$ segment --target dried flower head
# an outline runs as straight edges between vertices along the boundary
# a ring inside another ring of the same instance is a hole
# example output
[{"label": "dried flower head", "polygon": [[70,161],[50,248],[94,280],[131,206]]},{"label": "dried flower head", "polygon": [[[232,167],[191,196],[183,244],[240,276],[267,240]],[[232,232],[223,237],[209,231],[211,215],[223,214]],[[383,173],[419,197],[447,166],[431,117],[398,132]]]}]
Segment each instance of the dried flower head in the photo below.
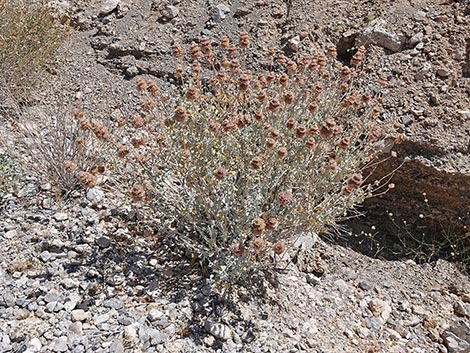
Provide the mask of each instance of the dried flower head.
[{"label": "dried flower head", "polygon": [[237,117],[236,122],[237,127],[241,129],[247,126],[251,123],[249,116],[246,114],[242,114]]},{"label": "dried flower head", "polygon": [[286,66],[287,69],[289,74],[291,74],[297,71],[297,65],[295,61],[291,60],[289,60]]},{"label": "dried flower head", "polygon": [[276,76],[274,72],[269,72],[267,76],[266,77],[266,82],[269,84],[273,83],[276,79]]},{"label": "dried flower head", "polygon": [[381,75],[379,79],[379,84],[383,87],[387,86],[388,82],[387,76],[383,75]]},{"label": "dried flower head", "polygon": [[270,132],[270,136],[272,139],[276,139],[278,138],[280,134],[279,130],[275,129],[271,129]]},{"label": "dried flower head", "polygon": [[320,136],[324,138],[329,138],[333,137],[335,131],[334,130],[336,126],[336,122],[332,119],[331,118],[326,120],[320,129]]},{"label": "dried flower head", "polygon": [[347,185],[343,185],[345,186],[342,186],[341,190],[341,194],[342,194],[346,196],[350,195],[352,193],[353,189]]},{"label": "dried flower head", "polygon": [[221,37],[220,41],[220,45],[222,49],[228,49],[230,45],[230,42],[228,37],[224,35],[224,36]]},{"label": "dried flower head", "polygon": [[353,56],[350,61],[351,65],[354,66],[360,66],[362,63],[364,59],[365,55],[365,47],[363,46],[361,46]]},{"label": "dried flower head", "polygon": [[84,116],[83,110],[82,112],[79,108],[74,108],[72,111],[73,116],[78,120],[81,120]]},{"label": "dried flower head", "polygon": [[212,46],[210,41],[209,38],[205,37],[204,37],[200,40],[200,44],[201,50],[204,54],[207,54],[211,52],[212,50]]},{"label": "dried flower head", "polygon": [[296,118],[289,118],[286,123],[286,127],[290,130],[294,129],[295,128],[297,123],[295,119]]},{"label": "dried flower head", "polygon": [[355,173],[349,178],[347,182],[347,186],[352,189],[356,189],[360,187],[363,181],[362,175],[359,173]]},{"label": "dried flower head", "polygon": [[307,128],[303,125],[299,125],[296,130],[296,137],[299,138],[304,138],[307,134]]},{"label": "dried flower head", "polygon": [[151,112],[150,111],[155,108],[156,104],[154,100],[150,98],[148,98],[143,100],[142,99],[141,105],[142,109],[147,112]]},{"label": "dried flower head", "polygon": [[284,87],[286,87],[289,81],[288,75],[284,73],[279,77],[279,84]]},{"label": "dried flower head", "polygon": [[214,174],[215,178],[219,180],[223,180],[227,175],[227,171],[226,169],[222,167],[219,167],[214,170]]},{"label": "dried flower head", "polygon": [[273,111],[271,112],[276,112],[278,111],[280,107],[280,103],[279,100],[275,99],[272,99],[269,103],[269,110]]},{"label": "dried flower head", "polygon": [[193,60],[195,61],[202,57],[203,55],[200,48],[198,44],[194,42],[192,42],[190,46],[190,55],[192,59]]},{"label": "dried flower head", "polygon": [[88,120],[84,118],[81,118],[79,122],[80,122],[80,125],[83,130],[90,130],[92,127],[92,123]]},{"label": "dried flower head", "polygon": [[249,36],[248,32],[244,31],[239,34],[239,43],[240,47],[245,49],[248,48],[248,47],[250,43]]},{"label": "dried flower head", "polygon": [[274,243],[273,247],[272,247],[275,254],[280,255],[284,253],[286,249],[286,246],[284,242],[281,241]]},{"label": "dried flower head", "polygon": [[187,111],[185,107],[181,106],[180,106],[176,108],[176,109],[173,116],[173,119],[178,122],[183,122],[187,121],[188,117]]},{"label": "dried flower head", "polygon": [[318,125],[312,125],[309,129],[309,134],[313,136],[316,136],[318,134],[319,130],[317,126]]},{"label": "dried flower head", "polygon": [[318,55],[317,59],[317,63],[320,68],[321,69],[325,67],[326,65],[326,56],[323,54],[319,54],[321,55]]},{"label": "dried flower head", "polygon": [[76,170],[77,166],[73,161],[71,161],[67,160],[63,162],[64,169],[68,172],[70,173]]},{"label": "dried flower head", "polygon": [[279,221],[274,217],[270,217],[266,222],[266,229],[272,231],[277,229],[279,225]]},{"label": "dried flower head", "polygon": [[186,91],[185,96],[187,100],[192,100],[190,101],[197,99],[199,95],[199,90],[195,87],[189,87]]},{"label": "dried flower head", "polygon": [[313,101],[309,103],[308,109],[311,114],[315,114],[317,112],[318,106],[317,102],[315,101]]},{"label": "dried flower head", "polygon": [[220,128],[221,126],[218,122],[212,121],[209,124],[209,130],[213,132],[217,132]]},{"label": "dried flower head", "polygon": [[350,143],[350,138],[346,136],[344,137],[339,141],[338,146],[342,149],[347,149],[349,147]]},{"label": "dried flower head", "polygon": [[314,149],[316,147],[316,143],[315,138],[311,137],[309,138],[308,138],[306,142],[306,146],[311,149]]},{"label": "dried flower head", "polygon": [[145,121],[142,117],[142,116],[138,114],[133,114],[131,122],[133,127],[138,128],[140,128],[144,126],[145,125]]},{"label": "dried flower head", "polygon": [[104,126],[99,124],[92,124],[92,126],[91,128],[96,137],[103,140],[109,140],[111,136],[108,129]]},{"label": "dried flower head", "polygon": [[278,203],[281,205],[285,206],[291,203],[293,198],[292,199],[292,194],[288,191],[283,191],[285,192],[280,192],[278,195]]},{"label": "dried flower head", "polygon": [[258,92],[257,96],[258,100],[262,103],[266,102],[268,98],[266,91],[262,90]]},{"label": "dried flower head", "polygon": [[265,221],[261,218],[256,218],[252,221],[251,226],[251,233],[255,235],[260,235],[265,230],[266,226],[266,225]]},{"label": "dried flower head", "polygon": [[176,42],[175,41],[172,45],[172,54],[175,58],[179,58],[182,57],[182,49],[180,45]]},{"label": "dried flower head", "polygon": [[280,158],[285,158],[287,156],[288,152],[286,147],[280,147],[277,151],[277,156]]},{"label": "dried flower head", "polygon": [[136,79],[136,86],[139,91],[143,91],[147,90],[147,85],[146,81],[139,77],[139,78]]},{"label": "dried flower head", "polygon": [[330,45],[327,50],[327,56],[332,59],[336,59],[337,53],[337,51],[336,46],[332,45]]},{"label": "dried flower head", "polygon": [[283,99],[284,97],[284,102],[289,105],[290,103],[291,105],[294,101],[295,96],[294,95],[292,92],[288,92],[284,95]]},{"label": "dried flower head", "polygon": [[242,74],[239,78],[239,89],[241,92],[245,92],[249,89],[250,85],[250,77],[246,74]]},{"label": "dried flower head", "polygon": [[127,146],[120,144],[119,144],[117,148],[117,153],[119,158],[123,158],[129,154],[129,148]]},{"label": "dried flower head", "polygon": [[250,163],[251,167],[256,170],[261,170],[262,166],[262,159],[258,156],[254,156],[256,157],[253,157]]},{"label": "dried flower head", "polygon": [[97,179],[96,176],[91,173],[84,171],[79,171],[77,174],[77,178],[81,184],[83,186],[86,188],[91,188],[95,186],[96,186]]},{"label": "dried flower head", "polygon": [[267,143],[266,141],[266,146],[269,148],[273,148],[275,146],[276,142],[273,138],[268,138]]},{"label": "dried flower head", "polygon": [[145,189],[143,185],[136,183],[135,183],[132,188],[131,191],[131,197],[134,202],[141,202],[145,200]]},{"label": "dried flower head", "polygon": [[231,249],[233,254],[237,256],[241,256],[242,255],[246,252],[246,248],[244,244],[241,242],[237,242],[233,244]]},{"label": "dried flower head", "polygon": [[259,237],[257,237],[252,240],[251,244],[254,249],[258,251],[262,250],[265,247],[266,243],[264,239]]}]

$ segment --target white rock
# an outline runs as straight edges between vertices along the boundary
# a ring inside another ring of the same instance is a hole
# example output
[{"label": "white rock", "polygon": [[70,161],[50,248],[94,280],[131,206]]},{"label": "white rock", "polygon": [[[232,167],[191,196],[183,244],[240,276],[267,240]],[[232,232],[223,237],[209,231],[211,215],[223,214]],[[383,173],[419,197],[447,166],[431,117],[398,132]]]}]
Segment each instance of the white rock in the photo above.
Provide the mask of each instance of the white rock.
[{"label": "white rock", "polygon": [[17,234],[18,234],[16,230],[9,230],[11,231],[7,231],[4,236],[6,237],[4,238],[11,239],[17,236]]},{"label": "white rock", "polygon": [[88,189],[87,194],[86,196],[89,201],[99,203],[97,202],[101,202],[104,196],[104,192],[98,188],[96,187]]},{"label": "white rock", "polygon": [[75,321],[84,321],[88,319],[89,315],[89,314],[82,309],[76,309],[71,312],[72,319]]},{"label": "white rock", "polygon": [[225,19],[228,13],[231,11],[229,7],[228,7],[224,4],[219,4],[213,8],[212,11],[212,19],[217,22],[219,22]]},{"label": "white rock", "polygon": [[288,48],[293,51],[296,52],[299,50],[300,41],[300,37],[299,36],[295,36],[289,40],[288,43]]},{"label": "white rock", "polygon": [[397,52],[401,50],[402,44],[400,39],[394,32],[387,30],[387,24],[385,20],[378,18],[378,19],[371,21],[368,26],[356,39],[356,46],[359,47],[363,45],[373,44],[387,49],[393,52]]},{"label": "white rock", "polygon": [[27,346],[27,350],[30,352],[38,352],[41,350],[42,346],[42,345],[39,339],[37,338],[32,338],[29,342]]},{"label": "white rock", "polygon": [[53,218],[57,221],[63,221],[68,219],[68,214],[63,212],[59,212],[55,214],[54,213]]},{"label": "white rock", "polygon": [[374,316],[380,319],[381,319],[382,322],[386,322],[389,318],[392,310],[390,305],[385,301],[378,299],[372,299],[369,303],[369,308]]},{"label": "white rock", "polygon": [[135,340],[137,340],[137,329],[135,325],[129,325],[124,328],[124,337],[132,341]]},{"label": "white rock", "polygon": [[179,12],[178,8],[174,6],[170,5],[168,6],[167,6],[160,11],[161,15],[167,19],[172,19],[178,16]]},{"label": "white rock", "polygon": [[206,320],[204,324],[204,329],[210,334],[216,338],[220,339],[225,341],[232,337],[232,332],[229,327],[221,323],[213,322],[209,320]]},{"label": "white rock", "polygon": [[155,321],[161,318],[164,314],[164,313],[159,310],[155,309],[153,309],[149,311],[148,315],[148,319],[151,321]]},{"label": "white rock", "polygon": [[121,0],[105,0],[100,9],[100,15],[106,15],[110,13],[115,10],[118,6],[120,4]]}]

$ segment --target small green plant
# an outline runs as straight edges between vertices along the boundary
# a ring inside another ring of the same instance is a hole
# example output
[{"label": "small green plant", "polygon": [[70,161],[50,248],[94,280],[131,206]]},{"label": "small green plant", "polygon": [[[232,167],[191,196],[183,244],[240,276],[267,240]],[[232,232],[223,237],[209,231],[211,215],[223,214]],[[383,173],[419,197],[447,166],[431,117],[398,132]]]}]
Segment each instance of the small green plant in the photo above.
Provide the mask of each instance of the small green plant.
[{"label": "small green plant", "polygon": [[5,85],[11,91],[15,92],[30,88],[36,81],[45,64],[54,60],[58,49],[68,34],[68,27],[61,22],[59,16],[49,5],[49,1],[42,0],[33,2],[26,0],[0,0],[0,69],[2,73],[1,85]]},{"label": "small green plant", "polygon": [[[303,55],[292,60],[269,49],[266,59],[272,69],[267,72],[254,73],[243,65],[250,53],[248,33],[242,32],[236,46],[226,37],[221,38],[217,52],[209,39],[204,38],[198,43],[192,43],[186,56],[178,43],[173,44],[172,49],[177,63],[172,91],[162,93],[153,81],[137,79],[136,84],[143,97],[140,111],[128,119],[121,119],[111,131],[77,111],[76,116],[83,128],[94,133],[95,138],[106,141],[116,150],[116,157],[108,164],[119,188],[158,226],[158,234],[172,239],[177,246],[188,249],[196,256],[207,261],[218,279],[231,281],[258,267],[272,266],[272,260],[283,254],[298,235],[312,232],[325,233],[358,204],[378,191],[387,189],[386,180],[369,181],[371,172],[382,161],[377,157],[389,150],[393,126],[379,119],[383,99],[380,92],[387,79],[361,71],[366,49],[360,48],[351,61],[351,66],[343,66],[336,59],[335,46],[328,47],[327,54]],[[92,187],[96,181],[96,173],[77,169],[75,173],[85,187]]]},{"label": "small green plant", "polygon": [[396,229],[395,234],[402,246],[403,251],[403,255],[408,256],[414,259],[418,262],[427,262],[434,261],[439,258],[443,258],[458,263],[463,269],[468,271],[470,268],[470,215],[467,211],[466,220],[461,217],[451,220],[445,225],[439,221],[436,223],[436,219],[426,193],[423,193],[423,201],[422,212],[414,219],[404,219],[395,215],[389,211],[388,215],[390,220]]}]

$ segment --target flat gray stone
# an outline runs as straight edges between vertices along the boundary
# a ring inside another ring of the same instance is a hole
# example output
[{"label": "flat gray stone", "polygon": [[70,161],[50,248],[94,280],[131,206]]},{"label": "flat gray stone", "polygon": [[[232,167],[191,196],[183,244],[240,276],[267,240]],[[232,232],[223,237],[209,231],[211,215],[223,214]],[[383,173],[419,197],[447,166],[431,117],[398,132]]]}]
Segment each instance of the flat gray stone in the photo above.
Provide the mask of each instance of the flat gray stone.
[{"label": "flat gray stone", "polygon": [[359,47],[363,45],[366,46],[369,44],[373,44],[384,48],[389,50],[393,52],[399,52],[402,47],[402,43],[399,37],[392,31],[387,29],[387,25],[386,21],[380,18],[377,18],[369,23],[369,25],[364,30],[356,39],[356,46]]},{"label": "flat gray stone", "polygon": [[54,214],[53,217],[56,221],[63,221],[68,219],[69,217],[69,215],[67,213],[63,212],[58,212]]},{"label": "flat gray stone", "polygon": [[231,329],[227,326],[221,323],[214,322],[209,320],[206,320],[204,324],[204,329],[210,334],[216,338],[220,339],[225,341],[232,337],[232,333]]},{"label": "flat gray stone", "polygon": [[52,350],[56,352],[66,352],[68,349],[67,341],[67,337],[63,336],[53,342],[52,346]]},{"label": "flat gray stone", "polygon": [[211,15],[212,19],[216,22],[220,22],[226,18],[228,13],[231,11],[229,7],[222,3],[217,5],[212,9]]},{"label": "flat gray stone", "polygon": [[167,19],[172,19],[178,16],[179,12],[178,8],[175,6],[169,5],[160,10],[161,15]]},{"label": "flat gray stone", "polygon": [[46,303],[57,302],[61,302],[63,301],[63,297],[62,294],[56,291],[50,291],[44,296],[44,300]]},{"label": "flat gray stone", "polygon": [[82,309],[76,309],[71,312],[71,316],[74,322],[75,321],[84,321],[88,319],[89,315],[89,314]]},{"label": "flat gray stone", "polygon": [[124,351],[124,346],[121,340],[117,339],[113,341],[113,342],[109,347],[109,352],[112,353],[123,353]]},{"label": "flat gray stone", "polygon": [[103,304],[104,307],[113,308],[117,310],[123,308],[124,304],[121,300],[115,298],[111,298],[104,301]]},{"label": "flat gray stone", "polygon": [[98,203],[102,201],[104,196],[104,192],[98,188],[96,187],[88,189],[86,196],[89,201],[93,202]]},{"label": "flat gray stone", "polygon": [[106,15],[110,13],[115,10],[118,6],[120,4],[121,0],[105,0],[102,5],[100,9],[100,15]]},{"label": "flat gray stone", "polygon": [[441,334],[445,344],[448,349],[449,353],[470,353],[470,323],[463,320],[455,323]]},{"label": "flat gray stone", "polygon": [[15,306],[16,299],[17,299],[15,295],[14,294],[7,291],[2,292],[4,293],[0,293],[0,306],[8,307],[12,307]]}]

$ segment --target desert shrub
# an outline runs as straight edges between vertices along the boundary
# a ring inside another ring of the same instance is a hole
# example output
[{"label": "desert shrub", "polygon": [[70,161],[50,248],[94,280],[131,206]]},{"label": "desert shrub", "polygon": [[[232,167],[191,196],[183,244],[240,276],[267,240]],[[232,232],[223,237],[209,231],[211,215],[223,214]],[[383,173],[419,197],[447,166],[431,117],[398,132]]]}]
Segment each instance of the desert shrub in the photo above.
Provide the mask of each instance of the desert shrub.
[{"label": "desert shrub", "polygon": [[[54,107],[47,107],[23,108],[15,105],[15,116],[8,119],[9,143],[7,147],[8,154],[26,171],[35,175],[44,182],[50,182],[53,187],[65,196],[81,185],[73,173],[67,161],[73,160],[79,168],[89,170],[98,170],[105,156],[104,154],[106,150],[101,141],[89,139],[91,132],[83,130],[76,119],[71,115],[69,110],[61,105]],[[99,150],[101,154],[95,154]]]},{"label": "desert shrub", "polygon": [[[219,278],[231,280],[254,268],[272,265],[272,260],[285,252],[297,235],[313,232],[325,233],[358,204],[382,188],[387,189],[386,180],[371,182],[369,174],[380,162],[378,156],[390,151],[393,127],[381,119],[381,85],[387,85],[384,77],[362,70],[365,48],[359,48],[348,67],[337,62],[335,47],[328,48],[327,54],[302,55],[293,60],[271,50],[267,53],[268,72],[254,73],[243,65],[250,53],[248,33],[244,32],[240,36],[237,47],[224,36],[216,51],[207,37],[191,45],[187,54],[176,42],[172,48],[177,64],[170,91],[161,92],[154,82],[137,79],[137,88],[143,95],[140,111],[127,119],[120,119],[112,131],[80,114],[78,118],[82,127],[93,131],[96,139],[105,140],[115,148],[116,157],[111,166],[118,187],[152,220],[158,223],[158,233],[173,240],[179,247],[188,249],[208,262]],[[86,170],[76,170],[77,175],[85,186],[93,187],[96,176]]]},{"label": "desert shrub", "polygon": [[49,1],[42,0],[38,1],[20,0],[0,0],[0,68],[2,75],[1,84],[7,86],[12,91],[23,90],[30,87],[34,83],[45,64],[54,60],[58,49],[68,33],[68,27],[60,22],[60,18],[49,5]]}]

